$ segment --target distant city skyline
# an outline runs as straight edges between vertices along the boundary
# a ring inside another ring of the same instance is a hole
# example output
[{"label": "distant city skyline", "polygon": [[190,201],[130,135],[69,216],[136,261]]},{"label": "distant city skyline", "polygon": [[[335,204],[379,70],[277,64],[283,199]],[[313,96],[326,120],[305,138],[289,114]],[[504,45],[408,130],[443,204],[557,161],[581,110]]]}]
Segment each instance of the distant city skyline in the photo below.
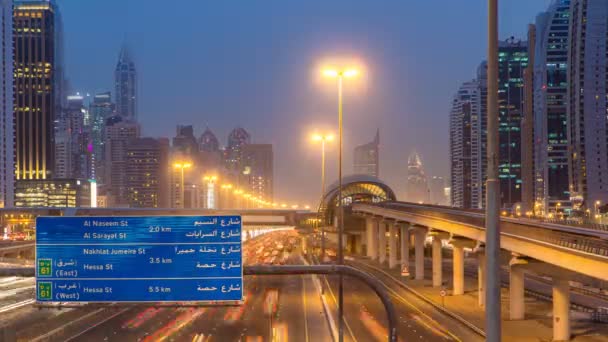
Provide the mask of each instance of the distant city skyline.
[{"label": "distant city skyline", "polygon": [[[349,2],[349,10],[344,13],[341,1],[323,4],[327,10],[319,14],[314,3],[276,4],[272,15],[252,4],[214,4],[213,11],[207,10],[208,4],[191,1],[188,13],[171,6],[149,6],[145,13],[138,9],[139,1],[87,1],[59,0],[65,25],[66,73],[73,90],[92,93],[114,90],[113,75],[117,53],[125,40],[137,65],[140,88],[139,113],[142,123],[142,136],[171,137],[176,124],[192,124],[199,133],[208,125],[219,136],[226,136],[234,126],[239,125],[255,133],[255,142],[271,142],[275,147],[277,197],[293,200],[304,198],[311,204],[319,197],[314,190],[319,179],[307,168],[318,163],[317,151],[308,145],[307,134],[318,127],[336,127],[334,116],[335,106],[332,94],[314,81],[315,67],[324,58],[334,56],[359,56],[366,64],[365,84],[355,84],[345,93],[345,151],[351,151],[368,129],[379,124],[385,135],[382,158],[382,178],[400,193],[404,190],[402,175],[407,166],[402,148],[419,150],[426,157],[428,174],[447,176],[447,136],[436,132],[448,132],[445,117],[454,86],[472,76],[470,71],[485,55],[485,19],[485,2],[480,0],[456,4],[437,0],[416,4],[387,3],[383,6],[361,1]],[[524,36],[527,26],[540,11],[546,10],[549,1],[515,0],[501,4],[501,37]],[[427,30],[423,37],[415,27],[427,25],[418,18],[427,18],[432,14],[435,20],[460,27],[467,40],[456,40],[436,29]],[[434,40],[451,52],[452,61],[446,65],[428,49],[409,50],[410,45]],[[198,47],[185,42],[178,32],[184,29],[198,31],[205,42]],[[276,32],[265,23],[286,20],[296,33],[292,35]],[[336,166],[328,161],[328,182],[336,178]],[[228,27],[228,16],[246,23],[238,27]],[[226,39],[239,39],[250,43],[225,46]],[[441,13],[462,13],[458,17],[435,13],[438,5],[446,9]],[[346,152],[344,163],[352,166],[352,155]],[[335,146],[330,146],[327,157],[335,159]],[[306,18],[314,16],[319,23],[312,26]],[[258,29],[246,33],[240,28],[252,26]],[[251,59],[240,57],[252,51],[257,51]],[[192,18],[190,13],[203,13],[203,17]],[[167,25],[157,25],[160,15]],[[112,26],[103,18],[114,17]],[[290,184],[292,178],[300,179],[299,184]],[[189,25],[202,20],[206,25]],[[230,101],[235,96],[241,99],[237,102]],[[429,61],[422,65],[415,60]],[[96,13],[95,17],[81,14]],[[367,24],[361,25],[362,16]],[[461,20],[462,15],[471,20]]]}]

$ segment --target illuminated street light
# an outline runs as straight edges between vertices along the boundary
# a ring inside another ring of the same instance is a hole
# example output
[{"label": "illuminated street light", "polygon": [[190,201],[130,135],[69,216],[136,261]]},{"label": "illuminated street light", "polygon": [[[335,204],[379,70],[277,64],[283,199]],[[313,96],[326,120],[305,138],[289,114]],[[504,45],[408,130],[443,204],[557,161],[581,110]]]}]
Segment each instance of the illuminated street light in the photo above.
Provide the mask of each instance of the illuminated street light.
[{"label": "illuminated street light", "polygon": [[[343,78],[351,78],[358,75],[358,71],[354,69],[342,69],[338,70],[334,69],[326,69],[323,74],[328,77],[337,78],[338,92],[338,124],[339,128],[338,139],[339,143],[338,170],[338,208],[339,215],[337,229],[338,227],[338,262],[340,265],[344,265],[343,246],[343,237],[344,213],[342,193],[342,163],[343,141]],[[343,309],[344,305],[343,300],[343,278],[341,274],[339,277],[338,302],[339,341],[343,341]]]},{"label": "illuminated street light", "polygon": [[181,171],[181,181],[180,186],[181,194],[181,198],[180,202],[181,208],[184,208],[185,191],[184,186],[184,170],[189,168],[193,165],[189,162],[177,162],[173,164],[174,168],[182,170]]}]

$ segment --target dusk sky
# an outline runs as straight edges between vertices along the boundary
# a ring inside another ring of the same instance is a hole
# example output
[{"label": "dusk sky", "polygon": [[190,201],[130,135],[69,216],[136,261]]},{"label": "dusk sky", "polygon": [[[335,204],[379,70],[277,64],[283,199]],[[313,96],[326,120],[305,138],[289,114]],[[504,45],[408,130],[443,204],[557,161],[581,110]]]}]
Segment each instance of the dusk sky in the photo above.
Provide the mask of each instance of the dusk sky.
[{"label": "dusk sky", "polygon": [[[486,55],[486,0],[310,0],[302,1],[270,0],[266,1],[142,0],[59,0],[64,22],[67,73],[73,90],[84,92],[113,91],[113,74],[121,43],[126,40],[137,65],[139,76],[139,116],[144,135],[174,137],[176,124],[194,124],[197,138],[208,125],[224,145],[229,131],[237,125],[248,129],[255,143],[273,143],[275,151],[275,200],[292,202],[302,198],[315,205],[320,191],[320,148],[310,142],[309,136],[317,127],[337,131],[337,103],[334,83],[319,80],[319,66],[325,59],[338,57],[357,60],[364,64],[363,78],[345,82],[345,174],[352,173],[353,146],[371,141],[378,127],[381,133],[381,177],[402,196],[405,183],[407,157],[414,149],[421,154],[427,174],[447,177],[449,173],[448,118],[452,97],[461,83],[473,78],[477,67]],[[502,38],[513,36],[525,38],[528,23],[532,23],[537,13],[547,8],[549,0],[501,0],[500,29]],[[336,145],[329,147],[328,181],[336,179]]]}]

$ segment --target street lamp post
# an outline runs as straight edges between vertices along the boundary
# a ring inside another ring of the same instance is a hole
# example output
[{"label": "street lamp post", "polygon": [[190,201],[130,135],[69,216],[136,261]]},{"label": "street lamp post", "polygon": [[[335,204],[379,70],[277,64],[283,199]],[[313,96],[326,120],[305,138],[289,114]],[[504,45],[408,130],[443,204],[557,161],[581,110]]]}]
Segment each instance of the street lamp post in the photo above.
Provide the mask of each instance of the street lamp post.
[{"label": "street lamp post", "polygon": [[500,206],[498,168],[499,148],[498,125],[498,15],[498,0],[488,0],[488,40],[487,85],[488,89],[487,102],[487,158],[486,207],[486,267],[487,271],[486,282],[486,337],[488,342],[501,342],[501,308],[500,259],[500,227],[499,223],[500,219],[499,210]]},{"label": "street lamp post", "polygon": [[181,180],[180,185],[181,195],[180,202],[181,208],[185,208],[185,203],[184,205],[185,198],[184,177],[184,170],[190,168],[193,164],[186,162],[182,163],[175,163],[174,166],[176,169],[180,169],[181,171]]},{"label": "street lamp post", "polygon": [[[320,203],[321,205],[325,194],[325,162],[326,142],[332,141],[334,139],[333,135],[330,134],[326,135],[314,135],[313,138],[314,141],[321,141],[321,190]],[[325,233],[325,229],[324,225],[321,225],[321,260],[324,261],[325,259],[325,238],[324,240]]]},{"label": "street lamp post", "polygon": [[[338,154],[338,236],[338,264],[343,265],[344,263],[343,249],[344,219],[343,201],[342,194],[342,164],[343,142],[343,79],[356,76],[359,71],[352,69],[348,70],[325,70],[324,73],[327,76],[337,78],[338,82],[338,124],[339,128],[338,139],[339,143]],[[340,274],[339,279],[338,304],[339,335],[338,340],[339,342],[343,342],[343,278]]]}]

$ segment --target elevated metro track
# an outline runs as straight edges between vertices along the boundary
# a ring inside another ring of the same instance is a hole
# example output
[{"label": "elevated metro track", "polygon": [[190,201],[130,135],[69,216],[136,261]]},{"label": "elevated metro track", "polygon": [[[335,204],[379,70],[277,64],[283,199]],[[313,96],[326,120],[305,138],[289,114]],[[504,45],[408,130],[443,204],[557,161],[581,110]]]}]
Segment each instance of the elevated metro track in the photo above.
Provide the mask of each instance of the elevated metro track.
[{"label": "elevated metro track", "polygon": [[[534,220],[521,218],[501,218],[501,248],[525,256],[575,272],[587,275],[599,279],[608,280],[608,232],[598,229],[579,227],[542,222]],[[485,243],[485,220],[483,211],[473,210],[462,210],[455,208],[439,206],[425,205],[403,202],[385,202],[377,204],[354,204],[352,208],[354,214],[395,220],[450,233],[454,235]]]}]

